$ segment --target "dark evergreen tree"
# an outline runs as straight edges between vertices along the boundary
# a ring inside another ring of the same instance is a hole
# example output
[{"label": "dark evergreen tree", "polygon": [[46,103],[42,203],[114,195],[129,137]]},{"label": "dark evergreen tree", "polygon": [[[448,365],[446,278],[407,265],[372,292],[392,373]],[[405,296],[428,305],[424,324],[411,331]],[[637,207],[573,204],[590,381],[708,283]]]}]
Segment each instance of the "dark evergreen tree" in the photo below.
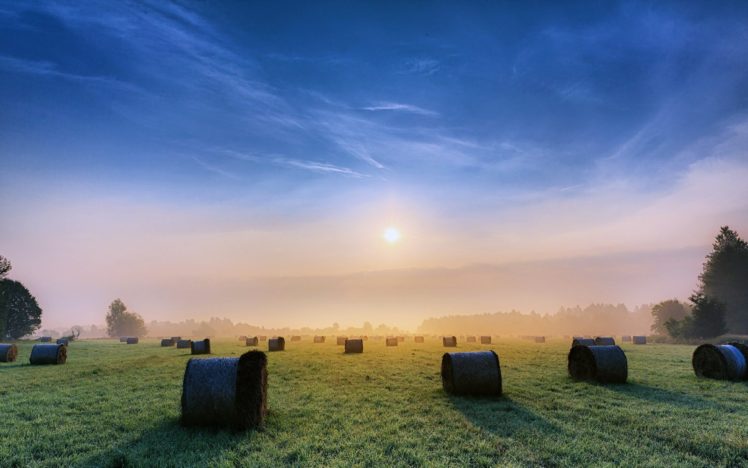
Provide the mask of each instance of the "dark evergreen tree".
[{"label": "dark evergreen tree", "polygon": [[42,310],[39,306],[36,299],[23,284],[17,281],[5,278],[0,281],[0,335],[17,339],[31,334],[40,327]]}]

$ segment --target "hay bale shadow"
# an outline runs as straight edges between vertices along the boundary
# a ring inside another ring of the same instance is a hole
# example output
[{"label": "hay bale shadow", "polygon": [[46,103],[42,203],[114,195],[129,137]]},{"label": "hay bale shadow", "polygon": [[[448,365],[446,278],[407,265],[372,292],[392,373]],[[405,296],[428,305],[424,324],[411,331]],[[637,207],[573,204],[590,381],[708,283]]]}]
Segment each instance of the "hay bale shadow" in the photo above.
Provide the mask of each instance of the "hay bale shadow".
[{"label": "hay bale shadow", "polygon": [[654,387],[630,382],[626,384],[614,384],[602,385],[593,383],[592,385],[598,385],[619,394],[653,403],[682,406],[691,408],[695,407],[717,409],[723,407],[718,403],[692,395],[668,390],[658,387]]},{"label": "hay bale shadow", "polygon": [[554,433],[560,436],[565,431],[537,413],[506,396],[499,397],[461,396],[448,396],[449,401],[454,409],[458,411],[469,421],[474,425],[497,436],[504,437],[509,437],[524,431],[540,431],[544,433]]}]

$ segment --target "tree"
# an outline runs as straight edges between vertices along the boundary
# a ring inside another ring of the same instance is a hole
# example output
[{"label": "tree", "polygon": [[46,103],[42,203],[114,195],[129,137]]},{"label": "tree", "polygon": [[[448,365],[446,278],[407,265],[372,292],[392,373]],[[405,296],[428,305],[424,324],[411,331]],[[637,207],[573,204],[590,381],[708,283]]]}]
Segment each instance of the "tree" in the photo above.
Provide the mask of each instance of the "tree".
[{"label": "tree", "polygon": [[12,269],[12,266],[10,261],[6,258],[1,255],[0,256],[0,280],[6,277],[8,272]]},{"label": "tree", "polygon": [[125,304],[118,298],[113,301],[109,307],[109,311],[106,316],[107,329],[107,333],[110,337],[125,336],[135,336],[139,337],[144,336],[147,332],[143,318],[139,314],[132,312],[128,312]]},{"label": "tree", "polygon": [[733,333],[748,334],[748,244],[727,226],[723,226],[717,236],[713,245],[713,251],[707,256],[702,273],[699,278],[700,282],[700,293],[724,303],[728,330]]},{"label": "tree", "polygon": [[700,292],[696,292],[689,299],[692,304],[692,313],[686,316],[681,320],[677,320],[673,318],[669,319],[664,325],[670,335],[675,338],[712,338],[723,334],[727,332],[726,320],[725,321],[726,309],[724,304],[715,298],[707,296]]},{"label": "tree", "polygon": [[0,337],[9,336],[15,339],[31,334],[39,328],[41,324],[41,317],[42,311],[36,299],[23,284],[17,281],[6,278],[0,280]]},{"label": "tree", "polygon": [[676,321],[680,321],[689,315],[690,311],[688,305],[680,302],[676,299],[672,299],[661,302],[652,307],[651,314],[654,320],[650,330],[658,334],[664,334],[669,333],[665,324],[672,319]]}]

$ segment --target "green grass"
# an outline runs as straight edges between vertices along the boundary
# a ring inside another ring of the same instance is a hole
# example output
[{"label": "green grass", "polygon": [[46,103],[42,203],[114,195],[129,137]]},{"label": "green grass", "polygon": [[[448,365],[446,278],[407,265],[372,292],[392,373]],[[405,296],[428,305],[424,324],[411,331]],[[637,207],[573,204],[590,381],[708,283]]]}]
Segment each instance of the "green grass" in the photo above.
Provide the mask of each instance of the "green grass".
[{"label": "green grass", "polygon": [[[74,342],[69,348],[68,364],[60,366],[28,366],[31,343],[21,343],[18,363],[0,365],[0,466],[175,466],[380,465],[470,465],[563,466],[596,465],[723,466],[748,465],[748,386],[744,384],[696,379],[689,363],[693,346],[662,345],[624,346],[629,362],[629,384],[606,386],[571,381],[566,374],[567,341],[552,340],[544,345],[504,339],[491,346],[460,344],[459,351],[493,348],[499,353],[504,381],[504,397],[497,399],[456,398],[444,395],[438,368],[444,348],[434,339],[418,345],[408,341],[395,348],[385,348],[383,341],[367,341],[363,355],[344,355],[341,347],[331,343],[315,346],[310,339],[300,343],[287,342],[287,352],[269,353],[269,417],[264,431],[236,433],[222,430],[183,428],[178,423],[182,376],[189,355],[184,350],[161,348],[156,340],[142,340],[138,346],[109,341]],[[213,343],[215,355],[238,355],[247,349],[232,341]]]}]

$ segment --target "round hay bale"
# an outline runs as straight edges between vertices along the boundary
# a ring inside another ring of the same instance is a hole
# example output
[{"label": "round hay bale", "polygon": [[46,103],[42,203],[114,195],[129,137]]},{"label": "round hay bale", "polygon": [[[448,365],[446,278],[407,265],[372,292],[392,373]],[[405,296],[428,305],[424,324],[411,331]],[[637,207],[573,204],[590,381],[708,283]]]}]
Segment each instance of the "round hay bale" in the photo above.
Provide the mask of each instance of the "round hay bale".
[{"label": "round hay bale", "polygon": [[574,337],[572,343],[571,347],[578,346],[593,346],[595,345],[595,341],[594,339],[579,337]]},{"label": "round hay bale", "polygon": [[259,345],[259,338],[255,336],[256,337],[249,337],[245,339],[245,345],[248,346],[253,346],[255,347]]},{"label": "round hay bale", "polygon": [[454,336],[447,336],[442,338],[444,347],[456,347],[457,345],[457,338]]},{"label": "round hay bale", "polygon": [[237,358],[220,358],[190,359],[187,363],[183,381],[183,389],[181,401],[181,423],[186,426],[217,426],[243,430],[262,426],[267,412],[267,357],[262,351],[250,351]]},{"label": "round hay bale", "polygon": [[126,341],[126,344],[130,345],[133,344],[138,344],[139,342],[139,338],[137,337],[128,337]]},{"label": "round hay bale", "polygon": [[44,336],[40,337],[39,341],[43,343],[49,343],[52,341],[52,337],[50,336]]},{"label": "round hay bale", "polygon": [[337,337],[336,340],[336,345],[339,345],[344,346],[347,339],[347,337]]},{"label": "round hay bale", "polygon": [[124,336],[122,337],[120,337],[119,340],[120,343],[127,343],[128,337]]},{"label": "round hay bale", "polygon": [[191,345],[192,341],[190,340],[186,340],[180,339],[179,341],[178,339],[176,345],[177,349],[191,349]]},{"label": "round hay bale", "polygon": [[67,357],[67,346],[60,344],[38,344],[33,346],[30,357],[30,364],[34,365],[59,364],[65,364]]},{"label": "round hay bale", "polygon": [[502,378],[498,355],[492,351],[474,352],[445,353],[442,358],[441,369],[441,377],[444,390],[448,393],[458,395],[502,395]]},{"label": "round hay bale", "polygon": [[291,339],[292,342],[296,342],[301,341],[301,336],[292,336]]},{"label": "round hay bale", "polygon": [[414,342],[417,343],[424,343],[424,337],[422,336],[415,336],[414,338]]},{"label": "round hay bale", "polygon": [[537,343],[545,343],[545,336],[538,336],[534,337],[534,342]]},{"label": "round hay bale", "polygon": [[642,345],[647,344],[647,337],[645,336],[634,336],[632,342],[636,345]]},{"label": "round hay bale", "polygon": [[69,346],[69,339],[67,338],[61,338],[56,340],[56,344],[61,344],[65,346]]},{"label": "round hay bale", "polygon": [[627,379],[627,361],[624,351],[618,346],[592,346],[580,345],[571,347],[568,357],[568,371],[571,377],[575,380],[592,380],[602,383],[625,383]]},{"label": "round hay bale", "polygon": [[347,339],[345,345],[345,354],[358,353],[363,353],[363,339]]},{"label": "round hay bale", "polygon": [[386,338],[386,345],[387,347],[398,346],[398,342],[397,338],[393,337],[389,338]]},{"label": "round hay bale", "polygon": [[721,345],[703,344],[695,349],[692,358],[692,365],[696,375],[700,377],[722,380],[741,380],[746,378],[746,357],[740,349],[733,345]]},{"label": "round hay bale", "polygon": [[595,337],[594,341],[595,345],[600,346],[612,346],[616,345],[615,341],[613,337],[605,337],[597,336],[599,337]]},{"label": "round hay bale", "polygon": [[492,344],[492,337],[490,336],[481,336],[480,339],[480,343],[483,344]]},{"label": "round hay bale", "polygon": [[0,344],[0,362],[15,362],[18,354],[17,347],[15,344]]},{"label": "round hay bale", "polygon": [[476,343],[476,341],[477,341],[475,336],[468,336],[466,340],[466,342],[471,343]]},{"label": "round hay bale", "polygon": [[317,344],[324,343],[325,343],[325,336],[314,336],[313,343]]},{"label": "round hay bale", "polygon": [[170,347],[174,346],[175,342],[173,339],[162,339],[161,342],[161,346],[164,347]]},{"label": "round hay bale", "polygon": [[621,337],[621,341],[624,342],[631,342],[632,340],[632,336],[628,335],[624,335]]},{"label": "round hay bale", "polygon": [[191,341],[191,354],[196,355],[207,354],[211,354],[210,343],[210,339],[207,338],[203,340]]},{"label": "round hay bale", "polygon": [[278,337],[274,338],[271,338],[268,342],[268,350],[272,352],[277,351],[284,351],[285,349],[285,339],[282,337]]}]

